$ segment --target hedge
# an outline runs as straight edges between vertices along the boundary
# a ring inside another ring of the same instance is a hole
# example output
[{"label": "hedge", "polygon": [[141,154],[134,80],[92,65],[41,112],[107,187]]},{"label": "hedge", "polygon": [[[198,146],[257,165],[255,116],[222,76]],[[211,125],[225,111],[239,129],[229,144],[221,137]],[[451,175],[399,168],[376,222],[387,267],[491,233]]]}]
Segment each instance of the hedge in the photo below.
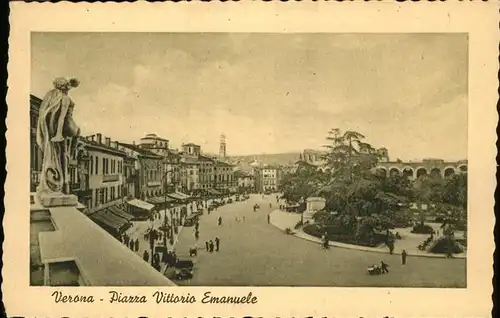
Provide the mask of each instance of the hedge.
[{"label": "hedge", "polygon": [[418,224],[414,226],[411,232],[411,233],[422,234],[430,234],[434,233],[434,229],[430,226],[426,224]]},{"label": "hedge", "polygon": [[386,242],[386,235],[376,233],[372,236],[370,240],[357,240],[353,234],[341,234],[337,232],[333,232],[331,227],[320,227],[315,224],[311,224],[303,226],[303,231],[307,234],[320,238],[322,237],[326,230],[329,240],[349,244],[359,245],[362,246],[375,247]]}]

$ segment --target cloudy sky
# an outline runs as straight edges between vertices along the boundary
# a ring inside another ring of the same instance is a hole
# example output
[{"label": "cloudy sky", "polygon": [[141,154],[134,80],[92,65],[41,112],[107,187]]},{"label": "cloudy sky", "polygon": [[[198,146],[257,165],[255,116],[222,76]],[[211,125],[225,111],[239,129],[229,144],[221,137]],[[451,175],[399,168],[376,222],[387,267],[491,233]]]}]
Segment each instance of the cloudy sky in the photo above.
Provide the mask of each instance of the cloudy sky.
[{"label": "cloudy sky", "polygon": [[386,146],[392,159],[412,160],[432,157],[452,160],[466,158],[467,142],[467,39],[466,35],[414,34],[305,34],[127,33],[33,33],[32,37],[31,92],[41,97],[51,88],[53,79],[59,76],[77,77],[82,84],[70,93],[76,103],[75,120],[81,127],[84,134],[101,133],[115,140],[135,142],[147,133],[155,133],[170,140],[174,149],[186,141],[200,144],[205,152],[218,152],[219,134],[226,134],[229,155],[287,152],[310,148],[322,149],[328,129],[355,130],[367,136],[367,141],[377,147]]}]

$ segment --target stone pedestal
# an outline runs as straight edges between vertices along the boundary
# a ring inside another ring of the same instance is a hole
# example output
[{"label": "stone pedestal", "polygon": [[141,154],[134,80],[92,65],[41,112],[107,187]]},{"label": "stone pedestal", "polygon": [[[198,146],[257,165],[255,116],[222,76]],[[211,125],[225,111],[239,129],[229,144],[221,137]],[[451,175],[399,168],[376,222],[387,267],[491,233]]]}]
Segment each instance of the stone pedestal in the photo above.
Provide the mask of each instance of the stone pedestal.
[{"label": "stone pedestal", "polygon": [[50,207],[76,206],[77,206],[78,200],[77,201],[77,196],[60,193],[42,193],[37,195],[40,203],[45,207],[49,208]]}]

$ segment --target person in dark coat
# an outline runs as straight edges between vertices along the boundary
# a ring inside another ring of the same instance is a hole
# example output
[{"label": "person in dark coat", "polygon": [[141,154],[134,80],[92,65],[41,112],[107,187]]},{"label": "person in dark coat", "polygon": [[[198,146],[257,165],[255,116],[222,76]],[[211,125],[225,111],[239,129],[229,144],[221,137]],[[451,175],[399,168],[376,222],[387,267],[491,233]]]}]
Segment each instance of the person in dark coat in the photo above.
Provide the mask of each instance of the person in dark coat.
[{"label": "person in dark coat", "polygon": [[220,240],[217,236],[215,239],[215,251],[219,252]]},{"label": "person in dark coat", "polygon": [[138,252],[139,250],[139,241],[137,238],[135,241],[135,252]]},{"label": "person in dark coat", "polygon": [[382,273],[389,273],[388,268],[389,266],[385,263],[382,261],[381,262],[381,267]]},{"label": "person in dark coat", "polygon": [[214,252],[214,242],[211,240],[210,239],[209,246],[209,250],[210,252]]},{"label": "person in dark coat", "polygon": [[207,251],[209,251],[209,242],[207,241],[205,242],[206,250]]},{"label": "person in dark coat", "polygon": [[149,262],[149,254],[147,250],[145,250],[143,254],[143,260],[147,262]]},{"label": "person in dark coat", "polygon": [[199,238],[199,232],[200,231],[196,230],[194,236],[195,234],[195,239],[198,240]]},{"label": "person in dark coat", "polygon": [[218,224],[219,226],[222,225],[222,218],[220,215],[218,219]]},{"label": "person in dark coat", "polygon": [[405,265],[406,264],[407,254],[405,250],[403,250],[401,256],[402,261],[402,265]]}]

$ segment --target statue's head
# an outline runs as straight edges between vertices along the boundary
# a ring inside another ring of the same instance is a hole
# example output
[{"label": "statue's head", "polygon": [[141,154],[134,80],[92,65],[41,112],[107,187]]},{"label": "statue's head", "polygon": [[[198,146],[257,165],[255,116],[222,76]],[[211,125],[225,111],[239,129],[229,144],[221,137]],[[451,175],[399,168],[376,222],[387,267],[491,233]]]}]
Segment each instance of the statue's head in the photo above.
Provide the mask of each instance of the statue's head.
[{"label": "statue's head", "polygon": [[78,87],[79,83],[79,81],[75,78],[68,79],[61,77],[59,77],[55,79],[53,83],[54,87],[55,88],[64,92],[68,92],[71,88],[75,88]]}]

